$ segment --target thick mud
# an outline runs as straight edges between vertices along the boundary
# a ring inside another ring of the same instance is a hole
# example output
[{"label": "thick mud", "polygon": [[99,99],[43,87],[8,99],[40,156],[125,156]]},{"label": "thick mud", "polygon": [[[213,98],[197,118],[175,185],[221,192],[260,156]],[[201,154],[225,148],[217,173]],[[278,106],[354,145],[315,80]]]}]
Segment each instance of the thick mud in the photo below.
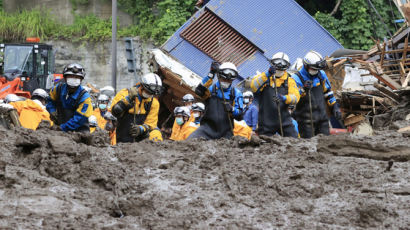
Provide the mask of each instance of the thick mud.
[{"label": "thick mud", "polygon": [[99,135],[93,136],[69,134],[42,129],[36,132],[21,129],[8,131],[1,129],[0,134],[0,229],[278,229],[368,229],[410,229],[410,137],[394,132],[378,132],[374,137],[358,137],[347,135],[326,137],[320,136],[310,140],[300,140],[277,137],[258,139],[251,142],[241,139],[210,141],[197,140],[177,143],[173,142],[121,144],[114,147],[109,146],[107,140]]}]

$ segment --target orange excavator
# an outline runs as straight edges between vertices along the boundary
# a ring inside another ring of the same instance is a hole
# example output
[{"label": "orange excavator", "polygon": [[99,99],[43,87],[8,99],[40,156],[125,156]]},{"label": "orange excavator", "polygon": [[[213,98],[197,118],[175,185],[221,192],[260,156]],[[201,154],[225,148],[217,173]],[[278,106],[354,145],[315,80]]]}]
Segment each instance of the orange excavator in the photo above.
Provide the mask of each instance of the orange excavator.
[{"label": "orange excavator", "polygon": [[0,99],[4,98],[9,94],[15,94],[23,97],[30,98],[31,94],[35,89],[40,88],[47,89],[49,84],[50,78],[52,82],[53,80],[62,77],[58,74],[53,74],[54,68],[54,53],[51,45],[40,43],[38,38],[28,38],[26,43],[4,44],[0,44]]}]

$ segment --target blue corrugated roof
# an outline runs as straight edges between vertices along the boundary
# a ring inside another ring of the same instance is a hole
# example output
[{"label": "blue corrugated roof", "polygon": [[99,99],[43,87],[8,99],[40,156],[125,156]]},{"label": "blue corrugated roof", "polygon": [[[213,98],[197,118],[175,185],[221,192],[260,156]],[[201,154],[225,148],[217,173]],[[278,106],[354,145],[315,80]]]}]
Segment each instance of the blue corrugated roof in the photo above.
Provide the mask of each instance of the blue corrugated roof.
[{"label": "blue corrugated roof", "polygon": [[[206,6],[223,20],[244,36],[265,53],[258,52],[248,60],[243,63],[238,67],[241,75],[245,77],[252,76],[258,71],[265,71],[269,64],[267,59],[271,58],[274,53],[282,51],[288,54],[292,63],[298,57],[302,57],[310,50],[315,50],[319,52],[323,55],[329,55],[338,49],[342,48],[341,44],[319,24],[298,4],[293,0],[211,0]],[[175,33],[163,46],[164,49],[186,66],[201,76],[205,76],[208,72],[212,59],[183,39],[178,35],[199,15],[199,11],[179,29]]]}]

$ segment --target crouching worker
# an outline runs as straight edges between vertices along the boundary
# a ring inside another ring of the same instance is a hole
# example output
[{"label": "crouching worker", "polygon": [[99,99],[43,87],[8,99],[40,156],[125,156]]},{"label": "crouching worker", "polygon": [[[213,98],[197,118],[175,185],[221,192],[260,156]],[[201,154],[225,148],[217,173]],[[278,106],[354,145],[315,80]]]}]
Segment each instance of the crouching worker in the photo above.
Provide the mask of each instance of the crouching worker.
[{"label": "crouching worker", "polygon": [[[194,123],[198,125],[200,125],[200,122],[204,113],[205,109],[205,105],[203,103],[199,102],[198,102],[194,104],[193,104],[191,109],[192,113],[192,117],[194,118]],[[191,119],[192,121],[192,118]]]},{"label": "crouching worker", "polygon": [[301,93],[301,101],[298,103],[294,112],[294,116],[299,126],[299,130],[301,138],[310,138],[319,134],[330,135],[329,126],[329,118],[327,114],[326,107],[328,105],[336,119],[341,119],[341,112],[331,89],[331,86],[325,72],[323,71],[326,67],[326,61],[317,51],[310,51],[305,56],[303,60],[303,67],[291,77],[294,78]]},{"label": "crouching worker", "polygon": [[117,93],[112,102],[111,112],[117,119],[117,124],[116,137],[117,143],[126,142],[138,142],[148,138],[153,141],[162,141],[163,139],[161,133],[157,127],[159,108],[159,102],[156,96],[160,95],[162,88],[162,83],[160,77],[152,72],[142,76],[141,82],[128,89],[124,89]]},{"label": "crouching worker", "polygon": [[[209,75],[203,79],[202,83],[198,85],[195,91],[196,94],[205,100],[206,109],[200,123],[200,127],[195,132],[190,135],[189,139],[194,138],[216,139],[223,138],[231,138],[233,135],[234,119],[242,120],[243,101],[242,92],[232,86],[233,80],[238,77],[238,71],[236,67],[233,63],[226,62],[219,66],[217,62],[212,62],[211,69]],[[216,80],[215,84],[212,83]]]},{"label": "crouching worker", "polygon": [[272,136],[278,133],[283,136],[288,137],[298,137],[298,135],[293,124],[291,116],[288,110],[288,106],[296,104],[299,100],[300,96],[299,91],[294,79],[290,77],[286,70],[290,67],[289,57],[284,52],[274,54],[271,60],[271,66],[267,72],[253,77],[251,84],[252,91],[256,93],[259,98],[258,133],[260,135]]},{"label": "crouching worker", "polygon": [[171,140],[180,141],[185,140],[200,126],[195,124],[195,123],[190,121],[190,117],[191,117],[189,108],[184,106],[185,107],[177,107],[174,109],[175,123],[178,125],[175,127],[173,127],[172,133],[170,138]]},{"label": "crouching worker", "polygon": [[55,86],[50,91],[50,96],[46,107],[50,115],[51,120],[57,125],[53,126],[55,130],[69,131],[86,132],[90,132],[88,119],[92,114],[93,110],[91,98],[89,94],[81,85],[81,83],[85,76],[85,70],[80,64],[68,64],[63,71],[63,79]]},{"label": "crouching worker", "polygon": [[36,130],[40,123],[40,122],[45,121],[49,123],[51,127],[52,123],[50,119],[50,115],[46,109],[45,104],[47,100],[48,95],[45,90],[39,88],[39,89],[34,90],[33,94],[32,94],[31,98],[24,101],[20,101],[10,102],[10,103],[16,110],[19,116],[19,120],[22,127],[29,129]]}]

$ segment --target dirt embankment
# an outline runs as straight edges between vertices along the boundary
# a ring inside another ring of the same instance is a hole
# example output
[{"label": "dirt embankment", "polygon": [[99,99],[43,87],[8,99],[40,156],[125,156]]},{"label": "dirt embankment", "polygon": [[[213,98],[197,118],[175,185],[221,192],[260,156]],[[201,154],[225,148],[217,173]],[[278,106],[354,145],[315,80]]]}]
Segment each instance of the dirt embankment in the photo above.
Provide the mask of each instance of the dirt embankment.
[{"label": "dirt embankment", "polygon": [[409,138],[397,133],[380,133],[373,137],[354,137],[347,135],[315,138],[311,140],[300,140],[277,137],[250,143],[240,139],[229,140],[150,143],[121,144],[115,147],[107,146],[105,138],[66,134],[43,129],[36,132],[21,129],[12,131],[0,130],[0,229],[216,229],[277,229],[330,229],[372,228],[407,229],[410,225],[410,157]]}]

